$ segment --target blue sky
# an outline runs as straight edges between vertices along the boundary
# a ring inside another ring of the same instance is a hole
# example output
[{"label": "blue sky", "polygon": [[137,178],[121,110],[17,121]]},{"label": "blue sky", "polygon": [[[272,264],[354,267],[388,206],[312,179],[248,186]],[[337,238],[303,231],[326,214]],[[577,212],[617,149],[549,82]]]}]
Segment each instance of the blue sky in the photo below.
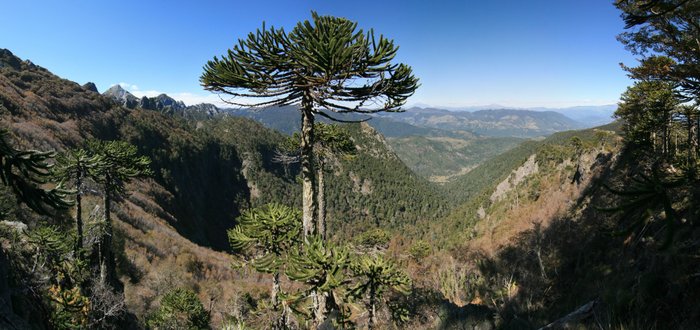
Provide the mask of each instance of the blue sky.
[{"label": "blue sky", "polygon": [[214,102],[219,99],[200,88],[198,79],[207,60],[222,54],[240,38],[260,27],[262,22],[290,30],[296,22],[310,18],[310,11],[345,17],[358,22],[361,28],[374,30],[394,40],[401,47],[396,59],[411,66],[423,85],[407,103],[452,107],[495,104],[516,107],[594,105],[615,103],[630,82],[617,63],[634,64],[635,59],[614,39],[623,29],[623,24],[611,0],[586,0],[416,1],[412,0],[392,1],[287,0],[283,1],[100,1],[94,0],[40,1],[3,1],[3,18],[0,22],[0,47],[9,49],[18,56],[45,67],[61,77],[82,83],[93,80],[101,91],[118,82],[138,96],[166,93],[187,103]]}]

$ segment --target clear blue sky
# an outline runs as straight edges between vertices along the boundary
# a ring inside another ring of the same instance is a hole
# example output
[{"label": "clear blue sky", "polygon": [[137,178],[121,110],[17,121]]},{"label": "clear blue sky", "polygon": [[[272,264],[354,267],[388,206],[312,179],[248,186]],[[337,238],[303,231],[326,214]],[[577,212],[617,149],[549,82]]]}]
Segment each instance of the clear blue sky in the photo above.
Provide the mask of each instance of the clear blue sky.
[{"label": "clear blue sky", "polygon": [[61,77],[82,83],[93,80],[102,92],[111,85],[121,83],[137,95],[150,95],[163,92],[189,103],[218,100],[199,86],[198,79],[207,60],[224,53],[238,39],[260,27],[262,22],[290,30],[296,22],[310,18],[310,11],[345,17],[358,22],[361,28],[370,28],[394,40],[400,47],[398,60],[412,66],[423,85],[408,104],[426,104],[436,106],[459,106],[493,104],[521,107],[591,105],[616,103],[620,94],[630,82],[617,63],[634,64],[634,58],[614,39],[623,29],[623,24],[611,0],[519,0],[485,1],[481,0],[443,1],[408,0],[398,1],[364,0],[204,1],[103,1],[97,0],[41,1],[3,1],[0,25],[0,48],[7,48],[20,57],[45,67]]}]

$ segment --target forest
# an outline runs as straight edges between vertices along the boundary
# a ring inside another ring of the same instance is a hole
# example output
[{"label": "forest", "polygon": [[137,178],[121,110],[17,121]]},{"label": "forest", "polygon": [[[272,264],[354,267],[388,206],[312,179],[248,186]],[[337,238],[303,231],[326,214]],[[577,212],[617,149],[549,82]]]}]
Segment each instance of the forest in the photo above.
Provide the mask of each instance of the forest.
[{"label": "forest", "polygon": [[[247,117],[226,114],[204,104],[190,109],[166,95],[126,99],[66,80],[6,49],[0,49],[0,329],[687,329],[700,325],[698,260],[700,201],[700,0],[619,1],[614,2],[626,27],[616,38],[640,60],[637,66],[620,65],[633,82],[620,97],[613,123],[586,129],[561,131],[545,136],[484,136],[468,131],[394,123],[385,120],[398,112],[422,85],[410,65],[398,62],[395,42],[352,20],[315,13],[289,30],[266,25],[238,40],[227,52],[204,63],[199,82],[204,89],[249,112]],[[290,132],[280,132],[256,120],[257,112],[284,111],[299,122],[279,121]]]}]

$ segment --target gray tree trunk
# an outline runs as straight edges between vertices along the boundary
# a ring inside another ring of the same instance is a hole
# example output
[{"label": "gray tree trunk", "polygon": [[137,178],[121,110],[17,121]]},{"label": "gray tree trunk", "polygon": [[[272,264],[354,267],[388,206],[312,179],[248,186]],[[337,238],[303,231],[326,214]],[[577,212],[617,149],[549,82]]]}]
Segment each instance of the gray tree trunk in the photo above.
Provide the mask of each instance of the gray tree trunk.
[{"label": "gray tree trunk", "polygon": [[112,237],[113,233],[111,219],[111,192],[107,186],[105,186],[104,199],[104,229],[100,243],[99,263],[100,271],[100,280],[101,284],[116,288],[116,265],[112,248]]},{"label": "gray tree trunk", "polygon": [[318,183],[317,199],[318,215],[316,231],[324,240],[327,238],[326,231],[326,217],[325,194],[325,190],[324,171],[323,164],[319,162],[317,173]]},{"label": "gray tree trunk", "polygon": [[301,152],[302,182],[302,222],[303,236],[306,241],[314,231],[314,217],[316,213],[317,207],[315,199],[316,193],[313,163],[313,144],[314,138],[313,134],[314,116],[312,110],[312,103],[310,95],[305,91],[302,101],[302,117],[301,140],[300,148]]},{"label": "gray tree trunk", "polygon": [[273,309],[277,310],[279,305],[278,296],[278,295],[280,291],[280,284],[279,273],[278,271],[273,274],[273,283],[271,291],[271,302]]}]

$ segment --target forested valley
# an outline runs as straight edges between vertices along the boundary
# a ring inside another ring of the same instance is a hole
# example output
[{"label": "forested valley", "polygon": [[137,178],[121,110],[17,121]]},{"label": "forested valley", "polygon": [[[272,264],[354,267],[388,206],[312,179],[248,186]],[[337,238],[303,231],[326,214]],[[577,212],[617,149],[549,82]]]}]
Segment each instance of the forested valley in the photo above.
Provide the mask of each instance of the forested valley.
[{"label": "forested valley", "polygon": [[200,80],[203,89],[226,97],[238,110],[220,109],[210,104],[188,106],[165,95],[138,98],[116,86],[100,93],[94,84],[68,81],[4,48],[0,52],[0,329],[696,329],[700,323],[698,257],[700,209],[700,51],[700,0],[616,1],[627,28],[617,39],[641,60],[637,66],[622,66],[634,82],[620,97],[613,123],[588,128],[558,113],[520,110],[488,110],[462,114],[445,110],[401,108],[421,84],[409,65],[396,62],[397,44],[347,19],[313,13],[288,32],[265,25],[204,65]]}]

